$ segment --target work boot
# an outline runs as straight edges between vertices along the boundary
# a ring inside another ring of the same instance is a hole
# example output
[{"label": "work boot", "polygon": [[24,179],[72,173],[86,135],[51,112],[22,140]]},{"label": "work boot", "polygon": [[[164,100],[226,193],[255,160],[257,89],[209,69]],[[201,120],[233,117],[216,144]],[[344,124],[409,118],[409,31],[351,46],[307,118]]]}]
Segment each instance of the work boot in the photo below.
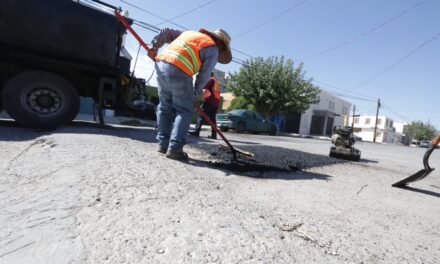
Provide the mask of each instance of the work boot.
[{"label": "work boot", "polygon": [[188,154],[182,151],[179,152],[169,151],[168,152],[166,155],[166,157],[172,159],[182,161],[187,161],[189,159]]},{"label": "work boot", "polygon": [[187,134],[197,137],[199,137],[200,132],[196,130],[197,131],[192,131]]},{"label": "work boot", "polygon": [[208,138],[213,139],[217,139],[217,137],[216,133],[212,133],[209,137],[208,135]]},{"label": "work boot", "polygon": [[160,146],[159,147],[157,151],[160,153],[165,154],[166,154],[167,150],[167,148]]}]

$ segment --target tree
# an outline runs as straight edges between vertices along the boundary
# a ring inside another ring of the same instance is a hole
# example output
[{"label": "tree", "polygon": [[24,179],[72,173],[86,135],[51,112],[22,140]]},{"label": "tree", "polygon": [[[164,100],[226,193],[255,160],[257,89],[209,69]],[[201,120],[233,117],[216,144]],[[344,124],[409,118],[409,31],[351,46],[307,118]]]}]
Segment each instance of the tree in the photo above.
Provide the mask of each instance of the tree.
[{"label": "tree", "polygon": [[418,141],[423,140],[428,140],[432,139],[435,135],[436,131],[436,128],[432,125],[430,123],[426,123],[426,124],[421,121],[415,121],[410,124],[410,125],[406,126],[405,131],[404,131],[406,136],[412,137],[418,140]]},{"label": "tree", "polygon": [[232,100],[230,105],[227,109],[227,111],[230,111],[236,109],[244,109],[251,110],[255,111],[256,110],[252,103],[242,96],[238,96]]},{"label": "tree", "polygon": [[295,68],[291,59],[285,61],[283,57],[270,57],[265,60],[260,57],[245,61],[245,66],[241,67],[238,73],[231,74],[231,80],[228,84],[228,90],[234,93],[235,96],[244,98],[241,103],[245,102],[249,105],[254,106],[257,111],[272,117],[277,113],[299,112],[303,112],[308,109],[310,105],[318,101],[319,89],[312,84],[310,79],[306,80],[302,62]]}]

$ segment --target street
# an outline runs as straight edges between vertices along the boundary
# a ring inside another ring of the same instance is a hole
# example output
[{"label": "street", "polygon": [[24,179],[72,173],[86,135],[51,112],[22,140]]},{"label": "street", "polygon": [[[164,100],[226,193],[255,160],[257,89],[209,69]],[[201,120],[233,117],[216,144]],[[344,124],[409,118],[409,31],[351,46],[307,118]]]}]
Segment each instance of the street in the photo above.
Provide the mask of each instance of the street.
[{"label": "street", "polygon": [[[331,141],[296,137],[224,133],[234,146],[255,152],[255,157],[283,166],[296,169],[291,171],[235,172],[206,163],[216,159],[219,140],[208,139],[209,130],[203,130],[200,139],[188,136],[189,143],[185,148],[191,159],[186,163],[168,159],[157,151],[154,127],[109,126],[104,129],[90,122],[76,122],[53,131],[41,131],[22,128],[7,120],[0,121],[0,263],[198,263],[440,263],[440,172],[436,170],[423,180],[412,184],[409,190],[392,188],[391,184],[405,178],[423,168],[422,159],[426,149],[361,142],[355,145],[363,152],[359,163],[328,158]],[[431,167],[440,168],[440,151],[435,150],[430,159]],[[267,160],[264,155],[275,157],[276,161]]]}]

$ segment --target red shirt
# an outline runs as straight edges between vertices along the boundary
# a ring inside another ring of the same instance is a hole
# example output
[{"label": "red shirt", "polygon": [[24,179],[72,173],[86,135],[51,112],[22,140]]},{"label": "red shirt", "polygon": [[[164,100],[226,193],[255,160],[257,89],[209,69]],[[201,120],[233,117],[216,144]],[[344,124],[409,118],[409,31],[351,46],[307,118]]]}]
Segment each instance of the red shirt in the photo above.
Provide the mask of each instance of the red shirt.
[{"label": "red shirt", "polygon": [[217,81],[212,76],[210,79],[203,89],[203,93],[202,100],[205,103],[207,103],[212,106],[217,108],[219,106],[220,98],[220,87]]}]

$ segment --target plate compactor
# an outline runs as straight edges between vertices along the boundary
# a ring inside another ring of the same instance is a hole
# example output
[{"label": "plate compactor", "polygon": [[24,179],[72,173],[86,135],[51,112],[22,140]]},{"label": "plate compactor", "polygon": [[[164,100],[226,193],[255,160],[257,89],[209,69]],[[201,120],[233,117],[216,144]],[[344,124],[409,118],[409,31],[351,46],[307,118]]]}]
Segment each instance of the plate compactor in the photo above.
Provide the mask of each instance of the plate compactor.
[{"label": "plate compactor", "polygon": [[331,140],[332,144],[329,155],[331,157],[348,160],[355,161],[359,161],[361,156],[361,151],[353,146],[356,142],[355,138],[353,134],[353,128],[350,126],[344,126],[336,128]]}]

